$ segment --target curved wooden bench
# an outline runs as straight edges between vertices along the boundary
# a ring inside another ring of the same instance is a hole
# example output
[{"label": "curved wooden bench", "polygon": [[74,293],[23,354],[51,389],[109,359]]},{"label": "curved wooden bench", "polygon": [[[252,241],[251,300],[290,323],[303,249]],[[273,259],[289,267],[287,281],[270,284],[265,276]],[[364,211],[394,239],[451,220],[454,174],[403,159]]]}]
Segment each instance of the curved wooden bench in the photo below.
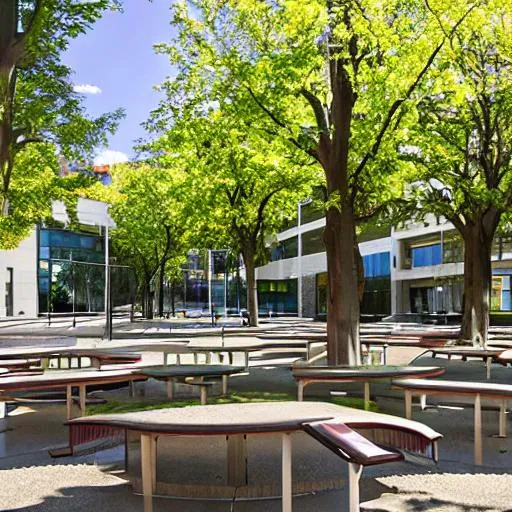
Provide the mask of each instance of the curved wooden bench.
[{"label": "curved wooden bench", "polygon": [[364,403],[365,409],[369,409],[370,395],[370,382],[375,381],[388,380],[401,377],[431,377],[443,375],[446,369],[439,367],[401,366],[377,366],[373,367],[363,366],[325,366],[301,365],[297,364],[292,367],[292,373],[298,385],[298,400],[303,401],[304,389],[306,386],[316,382],[328,382],[332,383],[345,382],[353,382],[360,381],[364,383]]},{"label": "curved wooden bench", "polygon": [[475,434],[474,447],[474,456],[475,464],[481,465],[483,460],[482,449],[481,404],[481,398],[500,400],[499,430],[499,437],[506,437],[506,400],[512,398],[512,385],[487,383],[444,380],[412,379],[401,379],[392,381],[393,388],[404,390],[405,404],[405,417],[409,420],[412,416],[412,398],[413,394],[422,395],[453,396],[470,396],[474,398],[474,430]]},{"label": "curved wooden bench", "polygon": [[[81,443],[90,443],[101,437],[114,437],[128,431],[141,433],[141,450],[142,482],[145,512],[152,512],[152,495],[156,486],[157,437],[164,435],[180,435],[227,436],[231,439],[242,438],[247,434],[281,434],[282,450],[282,512],[292,512],[292,458],[291,433],[303,430],[315,433],[314,437],[342,451],[342,456],[349,464],[349,512],[359,512],[359,479],[363,465],[374,464],[399,460],[400,456],[385,450],[406,450],[422,455],[437,454],[436,443],[442,436],[425,425],[402,418],[319,402],[268,402],[236,404],[197,406],[120,414],[100,415],[78,418],[68,422],[70,429],[70,444],[74,447]],[[228,473],[230,464],[240,468],[245,478],[244,462],[228,457]],[[325,429],[331,429],[331,434],[326,440]],[[326,425],[325,421],[329,421],[329,426],[321,428],[317,422]],[[374,441],[387,448],[383,449],[375,445]],[[236,452],[242,456],[244,450]],[[371,435],[376,437],[372,442]]]}]

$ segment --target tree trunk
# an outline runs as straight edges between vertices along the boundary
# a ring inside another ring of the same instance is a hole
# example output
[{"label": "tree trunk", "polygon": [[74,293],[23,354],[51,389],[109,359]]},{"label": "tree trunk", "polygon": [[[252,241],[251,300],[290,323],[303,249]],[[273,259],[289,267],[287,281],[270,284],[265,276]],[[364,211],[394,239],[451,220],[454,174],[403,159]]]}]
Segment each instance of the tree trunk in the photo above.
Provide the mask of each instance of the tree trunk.
[{"label": "tree trunk", "polygon": [[174,280],[171,283],[170,288],[171,308],[172,317],[174,318],[175,316],[175,302],[176,284]]},{"label": "tree trunk", "polygon": [[158,303],[158,316],[163,318],[164,314],[164,276],[165,264],[165,260],[163,260],[160,266],[159,274]]},{"label": "tree trunk", "polygon": [[248,247],[243,253],[246,271],[247,285],[247,306],[249,317],[249,322],[251,326],[256,327],[259,325],[258,312],[258,306],[257,285],[255,267],[255,251]]},{"label": "tree trunk", "polygon": [[468,227],[464,235],[464,308],[461,329],[461,339],[469,340],[475,345],[485,347],[487,343],[489,320],[490,296],[492,275],[491,256],[493,237],[494,231],[491,236],[483,229],[481,221]]},{"label": "tree trunk", "polygon": [[19,52],[13,52],[13,45],[16,40],[17,18],[16,0],[3,0],[0,3],[0,170],[2,181],[2,213],[6,213],[5,205],[7,190],[9,186],[13,158],[12,151],[13,107],[16,79],[16,60],[19,56]]},{"label": "tree trunk", "polygon": [[359,249],[359,245],[357,241],[357,236],[354,241],[354,254],[357,272],[357,283],[359,304],[362,305],[364,296],[365,284],[364,268],[363,259]]},{"label": "tree trunk", "polygon": [[344,205],[342,213],[335,206],[328,210],[326,218],[326,227],[324,235],[327,257],[328,281],[327,316],[328,352],[328,364],[333,365],[360,365],[359,322],[360,307],[359,303],[355,254],[353,243],[354,223],[354,216],[350,206]]}]

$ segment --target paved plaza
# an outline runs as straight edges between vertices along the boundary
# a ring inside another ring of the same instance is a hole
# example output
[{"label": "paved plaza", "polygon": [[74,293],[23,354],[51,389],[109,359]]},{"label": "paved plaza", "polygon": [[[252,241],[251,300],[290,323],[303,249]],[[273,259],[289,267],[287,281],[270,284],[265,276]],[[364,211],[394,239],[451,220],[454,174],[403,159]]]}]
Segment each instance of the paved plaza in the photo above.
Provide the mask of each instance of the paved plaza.
[{"label": "paved plaza", "polygon": [[[143,500],[140,495],[139,462],[137,448],[130,455],[127,474],[124,470],[124,447],[115,446],[96,452],[84,452],[78,456],[52,459],[47,449],[67,444],[68,428],[64,425],[66,405],[56,399],[44,403],[25,402],[9,408],[9,418],[3,421],[0,436],[0,509],[22,511],[143,510]],[[426,424],[444,435],[440,443],[440,462],[415,464],[409,461],[365,468],[361,482],[361,510],[373,511],[486,512],[511,510],[512,475],[507,473],[512,464],[512,439],[492,437],[498,431],[498,413],[496,407],[483,402],[484,465],[473,466],[473,408],[462,400],[428,398],[428,408],[413,407],[413,419]],[[304,433],[293,434],[293,478],[296,485],[293,507],[298,511],[345,511],[347,474],[345,463]],[[217,500],[180,499],[155,495],[154,511],[210,511],[243,512],[280,510],[280,442],[278,436],[248,436],[248,479],[266,488],[271,498],[265,500],[234,495]],[[199,488],[203,485],[221,485],[225,477],[225,439],[219,436],[211,438],[166,438],[159,445],[158,481],[162,489],[172,489],[177,482]],[[251,356],[250,374],[230,378],[230,391],[266,391],[296,394],[296,385],[291,375],[290,364],[301,355],[289,350],[256,353]],[[117,326],[116,331],[122,339],[106,342],[90,336],[96,321],[84,322],[85,337],[80,336],[80,327],[68,332],[69,342],[83,347],[128,346],[136,340],[155,338],[169,332],[169,326],[161,322]],[[414,364],[446,366],[445,379],[485,381],[485,365],[480,361],[465,362],[426,357],[417,360]],[[404,416],[403,393],[390,390],[388,383],[372,384],[372,396],[381,412]],[[348,391],[350,395],[363,396],[360,384],[325,384],[307,387],[305,400],[328,400],[332,391]],[[136,385],[136,400],[166,400],[165,384],[152,380]],[[389,364],[401,364],[417,356],[421,349],[393,347],[388,352]],[[65,326],[46,327],[35,324],[32,334],[44,344],[53,336],[62,338]],[[129,400],[125,388],[91,393],[89,399]],[[193,329],[194,342],[208,344],[220,334],[205,326]],[[510,383],[511,368],[493,364],[492,382]],[[142,364],[161,364],[161,353],[144,352]],[[168,339],[193,330],[188,326],[172,325]],[[182,363],[192,362],[193,354],[183,354]],[[235,355],[235,364],[242,363],[242,355]],[[323,324],[310,324],[313,332]],[[261,330],[270,328],[269,323],[262,325]]]}]

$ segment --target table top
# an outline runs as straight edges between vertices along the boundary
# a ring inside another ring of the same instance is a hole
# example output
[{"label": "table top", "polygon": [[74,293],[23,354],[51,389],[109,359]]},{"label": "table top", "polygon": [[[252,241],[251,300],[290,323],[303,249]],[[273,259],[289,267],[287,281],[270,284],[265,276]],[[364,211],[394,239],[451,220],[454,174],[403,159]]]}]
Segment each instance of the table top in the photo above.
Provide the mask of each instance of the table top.
[{"label": "table top", "polygon": [[174,365],[160,366],[141,368],[138,372],[140,374],[155,378],[178,377],[190,377],[211,376],[230,375],[243,372],[245,371],[244,367],[229,365],[227,365],[185,364],[187,365]]},{"label": "table top", "polygon": [[352,425],[356,428],[387,428],[412,431],[431,440],[437,439],[442,436],[423,424],[399,417],[351,408],[323,402],[264,402],[258,403],[230,404],[195,406],[116,414],[97,415],[73,419],[67,423],[73,425],[104,425],[120,427],[141,432],[153,432],[162,434],[189,435],[224,435],[240,433],[292,432],[302,429],[302,424],[309,422],[336,419],[350,427]]},{"label": "table top", "polygon": [[188,345],[187,349],[192,352],[248,352],[259,351],[266,347],[261,343],[251,343],[251,342],[240,344],[235,344],[227,341],[224,345],[219,344],[201,345]]},{"label": "table top", "polygon": [[419,379],[400,379],[391,381],[393,386],[412,389],[453,392],[455,394],[459,393],[468,394],[497,395],[508,395],[512,396],[512,385],[481,382],[469,382],[463,381],[441,380]]},{"label": "table top", "polygon": [[308,377],[318,379],[355,380],[372,380],[387,379],[399,377],[430,376],[439,376],[445,373],[445,368],[439,367],[407,366],[386,366],[382,365],[376,366],[324,366],[296,365],[291,368],[294,378]]},{"label": "table top", "polygon": [[510,350],[506,350],[502,351],[498,357],[499,361],[506,363],[508,363],[512,362],[512,350],[508,349]]},{"label": "table top", "polygon": [[142,380],[148,378],[131,369],[122,369],[120,370],[53,370],[39,374],[24,376],[8,376],[0,379],[0,390],[15,390],[42,389],[61,388],[68,384],[101,384],[108,383],[127,382],[131,380]]},{"label": "table top", "polygon": [[0,361],[4,359],[15,359],[61,357],[95,357],[107,360],[119,358],[122,359],[130,358],[135,359],[140,359],[140,354],[135,353],[123,350],[116,350],[104,348],[52,347],[51,348],[37,349],[30,348],[23,350],[18,349],[10,350],[11,349],[0,350]]},{"label": "table top", "polygon": [[472,357],[482,357],[484,358],[497,356],[505,350],[500,348],[492,349],[482,349],[471,347],[445,347],[443,348],[433,348],[428,351],[436,354],[469,356]]}]

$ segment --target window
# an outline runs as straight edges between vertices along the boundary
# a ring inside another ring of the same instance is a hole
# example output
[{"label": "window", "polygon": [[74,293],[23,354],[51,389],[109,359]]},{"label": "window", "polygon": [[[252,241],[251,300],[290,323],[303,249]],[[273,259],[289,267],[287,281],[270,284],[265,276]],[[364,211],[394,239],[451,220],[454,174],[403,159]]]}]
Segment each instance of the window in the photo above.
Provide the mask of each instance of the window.
[{"label": "window", "polygon": [[440,243],[436,244],[419,247],[412,247],[411,251],[412,253],[412,268],[420,267],[437,265],[441,264],[442,260],[441,255],[441,244]]},{"label": "window", "polygon": [[296,237],[289,238],[279,242],[271,248],[271,252],[270,257],[271,261],[276,261],[290,258],[297,257],[298,251],[298,237],[294,236]]},{"label": "window", "polygon": [[385,276],[390,276],[390,252],[382,252],[363,256],[364,274],[366,279],[367,278]]},{"label": "window", "polygon": [[302,234],[302,255],[308,255],[313,254],[320,253],[325,251],[325,247],[323,237],[324,228],[320,228],[315,230],[309,231]]},{"label": "window", "polygon": [[462,239],[453,239],[451,240],[445,240],[443,244],[443,263],[456,263],[464,261],[464,247]]}]

